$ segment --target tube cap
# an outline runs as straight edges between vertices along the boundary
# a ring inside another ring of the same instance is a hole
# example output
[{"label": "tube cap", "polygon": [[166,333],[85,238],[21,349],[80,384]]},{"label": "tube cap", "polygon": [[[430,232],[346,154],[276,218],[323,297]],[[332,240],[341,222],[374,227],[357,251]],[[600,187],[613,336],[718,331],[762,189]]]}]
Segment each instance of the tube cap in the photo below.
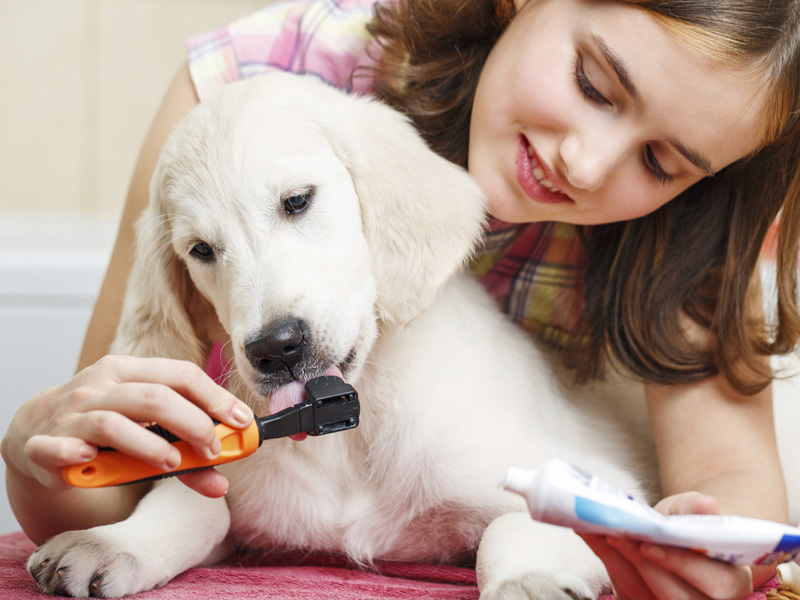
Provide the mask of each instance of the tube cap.
[{"label": "tube cap", "polygon": [[507,472],[503,485],[504,489],[521,495],[526,496],[535,484],[535,478],[536,472],[531,470],[527,470],[516,467],[510,467]]}]

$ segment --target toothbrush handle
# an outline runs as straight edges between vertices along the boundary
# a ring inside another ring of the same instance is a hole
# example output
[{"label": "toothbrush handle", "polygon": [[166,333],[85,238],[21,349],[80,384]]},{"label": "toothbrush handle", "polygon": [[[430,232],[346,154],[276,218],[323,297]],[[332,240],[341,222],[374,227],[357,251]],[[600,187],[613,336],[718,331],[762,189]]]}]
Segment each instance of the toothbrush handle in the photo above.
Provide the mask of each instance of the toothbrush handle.
[{"label": "toothbrush handle", "polygon": [[259,425],[255,421],[245,429],[235,429],[221,423],[216,425],[216,433],[222,444],[222,451],[216,459],[208,460],[197,455],[186,441],[178,440],[160,427],[153,430],[169,441],[181,452],[181,462],[174,471],[164,471],[129,455],[110,449],[100,450],[95,458],[88,462],[63,468],[62,472],[66,481],[76,487],[90,488],[111,486],[177,475],[190,471],[227,463],[248,456],[256,451],[260,444]]}]

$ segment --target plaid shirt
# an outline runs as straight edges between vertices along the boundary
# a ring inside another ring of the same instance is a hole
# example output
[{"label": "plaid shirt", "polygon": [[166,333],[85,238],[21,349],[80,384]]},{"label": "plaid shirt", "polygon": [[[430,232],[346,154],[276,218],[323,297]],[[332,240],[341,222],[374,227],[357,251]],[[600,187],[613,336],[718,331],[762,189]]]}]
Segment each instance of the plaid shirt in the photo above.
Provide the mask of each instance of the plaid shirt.
[{"label": "plaid shirt", "polygon": [[584,255],[582,245],[574,225],[550,222],[515,225],[492,219],[484,247],[472,263],[472,270],[512,320],[544,341],[563,344],[575,342],[571,334],[575,327],[583,304],[583,289]]},{"label": "plaid shirt", "polygon": [[201,102],[226,84],[274,70],[315,75],[330,84],[350,92],[361,94],[369,94],[371,83],[367,77],[355,78],[351,85],[351,74],[355,67],[371,65],[367,52],[374,42],[366,30],[376,0],[296,0],[269,4],[260,10],[221,29],[189,38],[187,45],[189,67],[196,90]]},{"label": "plaid shirt", "polygon": [[[351,83],[351,73],[356,66],[372,64],[367,55],[373,42],[366,30],[376,0],[296,0],[268,5],[255,13],[218,30],[192,37],[187,42],[189,67],[199,98],[204,100],[226,84],[273,70],[313,74],[335,86],[357,94],[370,94],[370,80],[356,77]],[[516,322],[546,341],[563,343],[568,341],[583,302],[583,251],[574,226],[560,223],[542,223],[513,225],[494,220],[490,225],[485,247],[473,264],[473,270],[506,313]]]}]

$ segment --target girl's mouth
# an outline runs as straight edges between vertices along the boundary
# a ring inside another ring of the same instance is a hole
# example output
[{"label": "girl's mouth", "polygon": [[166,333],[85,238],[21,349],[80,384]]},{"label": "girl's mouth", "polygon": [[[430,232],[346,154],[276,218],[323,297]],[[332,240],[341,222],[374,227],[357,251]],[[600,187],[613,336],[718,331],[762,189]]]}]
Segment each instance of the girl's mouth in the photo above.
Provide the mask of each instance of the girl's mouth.
[{"label": "girl's mouth", "polygon": [[517,174],[518,180],[525,193],[535,201],[550,204],[574,201],[563,192],[559,188],[548,176],[547,169],[525,137],[520,134],[519,146],[517,158]]}]

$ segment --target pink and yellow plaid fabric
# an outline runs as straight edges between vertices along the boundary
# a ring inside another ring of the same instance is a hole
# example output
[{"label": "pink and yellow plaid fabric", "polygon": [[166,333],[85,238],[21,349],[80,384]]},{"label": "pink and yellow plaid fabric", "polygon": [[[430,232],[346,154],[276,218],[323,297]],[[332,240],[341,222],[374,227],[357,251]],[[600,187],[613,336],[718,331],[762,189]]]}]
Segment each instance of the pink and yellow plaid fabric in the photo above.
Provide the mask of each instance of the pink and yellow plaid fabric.
[{"label": "pink and yellow plaid fabric", "polygon": [[[368,54],[372,40],[365,29],[377,0],[296,0],[269,5],[255,13],[218,30],[190,38],[187,43],[189,66],[199,97],[203,100],[228,83],[249,78],[274,69],[315,75],[335,86],[350,92],[369,94],[371,81],[364,77],[350,79],[355,66],[371,64]],[[485,249],[472,267],[509,317],[544,340],[567,343],[582,303],[583,254],[574,226],[556,223],[533,224],[516,226],[493,220]]]},{"label": "pink and yellow plaid fabric", "polygon": [[551,222],[514,225],[492,219],[485,247],[473,263],[472,269],[510,318],[544,341],[561,344],[570,344],[576,341],[572,335],[583,304],[583,281],[584,257],[583,247],[574,225]]},{"label": "pink and yellow plaid fabric", "polygon": [[248,78],[273,70],[315,75],[334,86],[361,94],[368,93],[371,85],[367,78],[356,78],[351,83],[351,74],[356,66],[371,64],[366,52],[373,41],[366,30],[376,0],[297,0],[268,5],[255,13],[218,30],[192,37],[187,42],[189,67],[199,98],[203,100],[228,83]]}]

